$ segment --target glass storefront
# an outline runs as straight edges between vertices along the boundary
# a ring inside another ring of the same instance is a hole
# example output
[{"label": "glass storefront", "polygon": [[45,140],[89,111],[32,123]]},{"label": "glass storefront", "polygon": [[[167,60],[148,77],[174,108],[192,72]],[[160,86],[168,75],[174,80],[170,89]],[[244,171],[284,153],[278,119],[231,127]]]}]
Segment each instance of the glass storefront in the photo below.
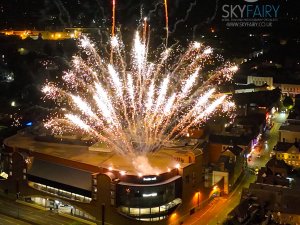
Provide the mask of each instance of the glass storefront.
[{"label": "glass storefront", "polygon": [[173,212],[182,201],[181,198],[181,192],[179,186],[179,179],[168,183],[164,183],[144,185],[138,185],[126,183],[119,183],[117,186],[117,203],[118,209],[120,213],[130,217],[138,220],[151,221],[161,220],[164,219]]},{"label": "glass storefront", "polygon": [[83,219],[87,219],[95,222],[96,218],[85,212],[73,206],[62,202],[58,200],[55,200],[42,197],[32,196],[33,197],[28,197],[26,198],[27,202],[29,199],[31,202],[43,207],[50,209],[50,208],[54,210],[54,212],[56,212],[60,214],[67,214],[78,217]]},{"label": "glass storefront", "polygon": [[43,192],[49,193],[64,198],[85,203],[90,203],[92,199],[90,197],[84,196],[74,193],[73,193],[63,190],[49,186],[33,182],[28,182],[28,185],[33,188]]}]

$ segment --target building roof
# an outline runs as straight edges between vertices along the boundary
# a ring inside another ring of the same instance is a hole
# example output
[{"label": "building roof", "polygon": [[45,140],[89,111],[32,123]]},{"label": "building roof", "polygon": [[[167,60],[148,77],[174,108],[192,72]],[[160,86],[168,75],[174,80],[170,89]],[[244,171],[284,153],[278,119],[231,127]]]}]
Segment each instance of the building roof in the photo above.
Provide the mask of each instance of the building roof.
[{"label": "building roof", "polygon": [[61,164],[58,164],[47,161],[34,158],[32,163],[27,173],[29,175],[60,183],[67,185],[71,185],[72,187],[79,188],[85,190],[91,191],[92,182],[91,177],[91,172],[78,169],[65,166]]},{"label": "building roof", "polygon": [[[113,152],[103,152],[89,151],[87,146],[70,144],[56,143],[44,142],[35,140],[35,136],[28,134],[17,134],[4,140],[4,144],[9,147],[28,150],[34,155],[40,155],[38,156],[54,162],[58,160],[72,162],[79,164],[86,165],[93,172],[99,171],[99,168],[112,168],[116,171],[125,171],[129,174],[136,175],[137,171],[133,164],[132,160],[128,157],[116,154]],[[178,148],[168,148],[164,147],[160,150],[146,156],[150,165],[162,173],[167,172],[175,167],[178,162],[174,159],[173,155],[180,149]],[[195,152],[195,155],[202,153],[196,149],[195,151],[193,146],[179,147],[184,153],[185,150]],[[191,164],[190,163],[180,165],[183,167]],[[152,174],[150,170],[148,174]]]},{"label": "building roof", "polygon": [[254,113],[256,114],[252,114],[245,116],[237,116],[235,119],[237,124],[243,125],[254,126],[252,127],[258,126],[265,122],[266,118],[265,114],[259,113]]},{"label": "building roof", "polygon": [[224,165],[224,169],[227,171],[232,172],[234,168],[234,164],[230,162],[230,157],[225,155],[221,155],[218,160],[218,164],[221,168],[221,165],[223,168],[222,164]]},{"label": "building roof", "polygon": [[288,164],[286,164],[284,160],[279,160],[275,158],[277,157],[273,157],[266,163],[266,167],[270,169],[275,167],[276,168],[280,168],[289,170],[289,168]]},{"label": "building roof", "polygon": [[250,204],[250,199],[243,199],[229,214],[231,216],[239,218],[242,220],[246,218],[249,214],[248,211]]},{"label": "building roof", "polygon": [[233,135],[227,134],[229,135],[221,134],[212,134],[209,136],[209,140],[211,143],[215,143],[227,145],[233,145],[248,146],[250,142],[252,139],[252,137],[248,135],[249,136],[237,135]]},{"label": "building roof", "polygon": [[293,111],[289,113],[287,120],[289,123],[298,124],[300,125],[300,115],[298,111]]},{"label": "building roof", "polygon": [[300,209],[299,205],[300,199],[300,193],[298,189],[292,188],[283,187],[278,185],[270,185],[258,183],[251,183],[247,192],[242,193],[244,194],[254,196],[256,196],[258,201],[260,205],[265,205],[267,209],[272,211],[291,214],[295,214],[300,215]]},{"label": "building roof", "polygon": [[231,146],[233,147],[228,147],[225,149],[230,151],[236,156],[240,155],[240,153],[244,150],[242,148],[236,145]]},{"label": "building roof", "polygon": [[274,185],[289,186],[289,181],[287,178],[273,174],[273,172],[265,167],[262,167],[259,171],[257,177],[256,183],[260,183]]},{"label": "building roof", "polygon": [[263,88],[269,87],[270,86],[266,83],[265,83],[262,85],[256,85],[252,83],[248,84],[244,84],[236,83],[235,85],[234,83],[234,88],[235,90],[248,89]]},{"label": "building roof", "polygon": [[279,131],[285,131],[296,132],[300,132],[300,125],[296,124],[288,124],[286,125],[282,125],[279,129]]},{"label": "building roof", "polygon": [[281,142],[276,142],[278,143],[274,146],[274,150],[278,152],[284,152],[295,153],[295,149],[299,151],[299,145],[297,143]]},{"label": "building roof", "polygon": [[275,89],[271,91],[263,91],[253,92],[234,94],[233,97],[234,100],[237,105],[254,104],[255,104],[262,107],[269,107],[271,106],[280,99],[280,91],[279,91],[276,89]]}]

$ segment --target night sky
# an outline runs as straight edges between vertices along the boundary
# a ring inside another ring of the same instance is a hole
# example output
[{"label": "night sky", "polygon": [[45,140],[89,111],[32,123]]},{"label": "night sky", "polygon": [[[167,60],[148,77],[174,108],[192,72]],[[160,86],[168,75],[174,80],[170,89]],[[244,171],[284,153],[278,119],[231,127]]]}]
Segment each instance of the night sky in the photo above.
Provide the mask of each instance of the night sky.
[{"label": "night sky", "polygon": [[[0,29],[36,29],[59,30],[68,27],[93,27],[109,29],[111,25],[111,18],[112,0],[1,0],[0,5]],[[170,37],[190,37],[196,34],[201,34],[212,27],[217,26],[221,28],[226,28],[221,19],[222,12],[221,12],[223,4],[245,4],[245,0],[168,0],[169,22]],[[117,27],[131,31],[136,29],[142,18],[146,16],[150,19],[151,30],[157,33],[164,33],[165,19],[163,0],[116,0],[116,17]],[[290,24],[291,20],[299,19],[300,0],[258,0],[258,4],[281,4],[280,18],[280,22],[274,25],[280,24],[279,32],[293,30],[285,26]]]},{"label": "night sky", "polygon": [[[73,0],[69,1],[63,0],[1,0],[1,28],[13,26],[24,27],[33,27],[42,28],[48,26],[97,26],[109,25],[111,18],[111,1],[107,0]],[[180,20],[178,28],[187,24],[194,24],[204,22],[208,17],[213,16],[218,1],[206,0],[197,1],[193,0],[173,0],[168,3],[169,8],[170,26],[171,30],[174,29],[175,23]],[[150,14],[150,20],[154,20],[158,24],[164,22],[164,15],[163,0],[158,0],[154,1],[146,0],[141,1],[135,0],[116,0],[117,21],[120,24],[131,26],[136,24],[140,18]]]}]

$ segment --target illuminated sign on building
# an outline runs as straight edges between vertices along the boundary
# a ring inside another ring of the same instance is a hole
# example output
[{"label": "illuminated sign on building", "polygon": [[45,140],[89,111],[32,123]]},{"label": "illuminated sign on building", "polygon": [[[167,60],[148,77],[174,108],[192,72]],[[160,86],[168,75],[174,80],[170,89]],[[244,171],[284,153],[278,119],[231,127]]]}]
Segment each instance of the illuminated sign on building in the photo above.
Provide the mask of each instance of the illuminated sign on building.
[{"label": "illuminated sign on building", "polygon": [[147,194],[143,194],[143,197],[153,197],[157,196],[157,193],[151,193]]},{"label": "illuminated sign on building", "polygon": [[155,181],[158,179],[155,177],[145,177],[144,176],[143,181]]}]

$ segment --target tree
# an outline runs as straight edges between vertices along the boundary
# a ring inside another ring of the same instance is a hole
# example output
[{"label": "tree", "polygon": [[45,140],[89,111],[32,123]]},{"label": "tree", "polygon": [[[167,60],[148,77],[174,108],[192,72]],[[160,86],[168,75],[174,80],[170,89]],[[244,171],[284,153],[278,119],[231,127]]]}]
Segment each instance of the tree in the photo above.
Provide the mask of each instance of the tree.
[{"label": "tree", "polygon": [[286,96],[284,100],[283,101],[283,106],[287,108],[288,109],[292,109],[293,108],[293,104],[294,104],[293,100],[290,96]]}]

